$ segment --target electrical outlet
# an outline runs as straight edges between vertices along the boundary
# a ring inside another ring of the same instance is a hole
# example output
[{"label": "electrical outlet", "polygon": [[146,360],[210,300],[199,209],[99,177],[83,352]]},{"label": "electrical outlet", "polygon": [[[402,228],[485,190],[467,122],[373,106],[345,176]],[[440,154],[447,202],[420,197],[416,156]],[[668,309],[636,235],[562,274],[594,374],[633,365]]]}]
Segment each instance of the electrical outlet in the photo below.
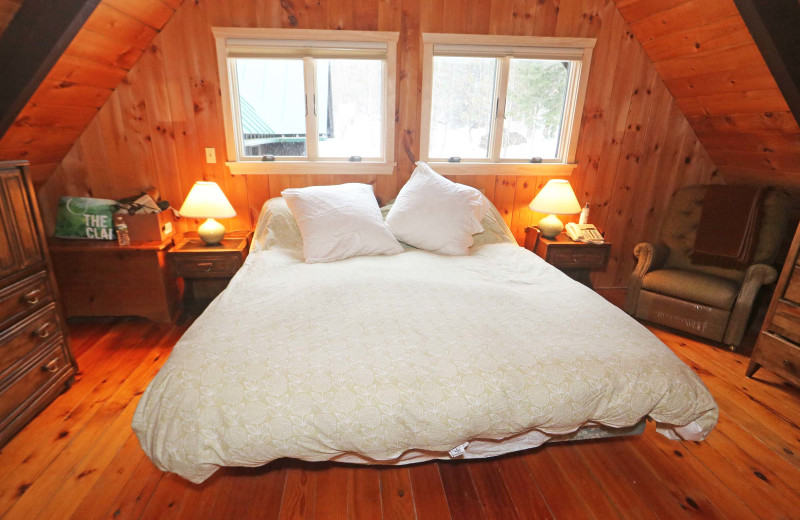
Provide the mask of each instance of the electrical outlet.
[{"label": "electrical outlet", "polygon": [[205,148],[206,158],[207,163],[211,164],[216,163],[216,159],[215,148]]}]

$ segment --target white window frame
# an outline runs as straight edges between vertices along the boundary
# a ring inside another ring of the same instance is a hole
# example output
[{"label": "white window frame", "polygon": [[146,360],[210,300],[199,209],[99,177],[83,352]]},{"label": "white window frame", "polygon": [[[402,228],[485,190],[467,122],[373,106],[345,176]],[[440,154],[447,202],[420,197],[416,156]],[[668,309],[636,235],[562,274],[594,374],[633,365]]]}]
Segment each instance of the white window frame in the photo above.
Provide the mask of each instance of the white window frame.
[{"label": "white window frame", "polygon": [[[510,175],[569,176],[575,168],[575,158],[583,108],[588,82],[593,49],[596,42],[595,38],[541,37],[423,33],[423,69],[420,147],[421,159],[432,164],[438,173],[449,175]],[[491,57],[499,59],[495,88],[491,139],[488,158],[451,163],[446,159],[429,157],[433,77],[433,59],[434,55],[450,56]],[[565,105],[564,122],[559,144],[560,157],[555,160],[544,160],[540,163],[533,163],[525,159],[501,159],[500,155],[510,61],[514,58],[569,60],[572,64]]]},{"label": "white window frame", "polygon": [[[232,174],[316,174],[391,175],[395,170],[394,151],[397,45],[399,32],[284,29],[222,27],[212,27],[216,45],[228,159],[226,163]],[[306,56],[327,51],[346,58],[349,51],[355,56],[364,52],[376,53],[383,62],[383,84],[384,92],[383,115],[382,156],[378,158],[364,158],[358,163],[345,158],[319,158],[317,151],[317,122],[315,106],[314,62]],[[245,57],[250,54],[254,57],[285,47],[287,55],[304,57],[305,90],[313,95],[306,95],[306,128],[315,129],[311,135],[307,132],[307,157],[275,157],[275,161],[265,161],[258,157],[242,156],[242,136],[238,119],[238,109],[235,109],[236,95],[235,59]]]}]

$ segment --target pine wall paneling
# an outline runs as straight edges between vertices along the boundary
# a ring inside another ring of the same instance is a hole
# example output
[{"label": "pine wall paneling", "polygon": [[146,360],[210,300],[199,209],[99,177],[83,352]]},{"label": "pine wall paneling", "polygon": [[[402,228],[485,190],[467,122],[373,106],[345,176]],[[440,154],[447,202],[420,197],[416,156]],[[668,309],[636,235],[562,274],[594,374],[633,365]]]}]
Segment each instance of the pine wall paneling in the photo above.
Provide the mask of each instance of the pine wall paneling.
[{"label": "pine wall paneling", "polygon": [[684,113],[725,182],[779,185],[797,189],[800,185],[800,130],[736,7],[732,0],[615,0],[617,6]]},{"label": "pine wall paneling", "polygon": [[[624,286],[634,265],[632,249],[637,242],[655,237],[668,195],[678,186],[710,180],[714,167],[667,88],[611,0],[406,0],[346,1],[195,0],[182,5],[98,112],[39,193],[50,226],[58,196],[66,194],[118,198],[155,185],[164,197],[178,207],[195,180],[214,180],[221,184],[238,215],[224,224],[230,229],[251,228],[263,202],[288,187],[347,182],[371,182],[383,202],[393,197],[409,177],[420,149],[421,32],[597,37],[577,152],[579,165],[570,179],[581,202],[592,202],[591,221],[605,231],[613,246],[609,270],[594,275],[598,287]],[[395,146],[396,174],[386,176],[278,175],[231,176],[220,159],[226,156],[212,26],[236,26],[399,31]],[[481,188],[498,208],[520,242],[525,228],[541,218],[526,207],[548,178],[503,176],[459,176],[452,179]],[[205,147],[215,147],[220,163],[205,164]],[[195,229],[197,221],[181,222],[182,229]],[[120,10],[122,0],[105,1]]]},{"label": "pine wall paneling", "polygon": [[[60,164],[77,139],[98,114],[98,109],[104,105],[117,85],[126,78],[128,72],[141,57],[157,33],[161,30],[183,0],[102,0],[5,134],[0,139],[0,159],[25,159],[31,163],[30,171],[36,185],[41,185]],[[0,0],[0,27],[2,27],[2,16],[15,0]]]}]

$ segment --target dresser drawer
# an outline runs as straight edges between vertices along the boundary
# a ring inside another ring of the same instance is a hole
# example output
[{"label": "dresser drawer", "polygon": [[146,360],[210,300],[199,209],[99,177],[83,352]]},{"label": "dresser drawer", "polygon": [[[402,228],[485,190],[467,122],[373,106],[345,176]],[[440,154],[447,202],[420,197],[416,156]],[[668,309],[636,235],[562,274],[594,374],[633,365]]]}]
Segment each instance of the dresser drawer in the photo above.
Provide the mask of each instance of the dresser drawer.
[{"label": "dresser drawer", "polygon": [[0,381],[5,378],[16,363],[41,346],[51,341],[61,332],[58,318],[55,309],[55,304],[51,304],[0,334]]},{"label": "dresser drawer", "polygon": [[589,246],[580,246],[578,247],[556,247],[552,248],[547,257],[547,261],[556,267],[561,268],[588,268],[592,269],[605,267],[607,260],[607,248],[593,248]]},{"label": "dresser drawer", "polygon": [[9,324],[52,301],[53,297],[50,289],[46,272],[42,272],[23,280],[0,291],[0,325]]},{"label": "dresser drawer", "polygon": [[800,266],[795,265],[792,269],[791,276],[787,284],[783,297],[785,299],[800,304]]},{"label": "dresser drawer", "polygon": [[800,344],[800,306],[780,299],[775,305],[775,309],[772,320],[766,327],[766,330]]},{"label": "dresser drawer", "polygon": [[759,336],[758,341],[752,355],[752,360],[775,372],[796,384],[800,381],[800,347],[793,343],[783,338],[768,332],[762,332]]},{"label": "dresser drawer", "polygon": [[237,271],[241,265],[241,257],[237,255],[211,255],[207,256],[197,255],[183,255],[178,257],[173,256],[173,264],[175,268],[175,275],[179,277],[195,278],[232,277]]},{"label": "dresser drawer", "polygon": [[48,387],[50,383],[64,376],[64,372],[72,369],[68,360],[63,343],[59,342],[42,354],[28,358],[29,361],[20,372],[19,376],[9,383],[0,387],[0,424],[4,427],[9,423],[20,407],[32,401]]}]

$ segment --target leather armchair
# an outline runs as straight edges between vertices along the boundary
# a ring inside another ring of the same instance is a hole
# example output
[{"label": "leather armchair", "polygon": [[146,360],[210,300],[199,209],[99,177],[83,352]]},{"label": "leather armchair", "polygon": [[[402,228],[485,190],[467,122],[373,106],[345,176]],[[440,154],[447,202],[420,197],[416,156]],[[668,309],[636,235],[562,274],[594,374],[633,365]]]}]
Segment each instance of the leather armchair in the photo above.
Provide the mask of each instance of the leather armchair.
[{"label": "leather armchair", "polygon": [[789,199],[786,193],[772,189],[765,197],[757,244],[753,264],[741,270],[693,264],[689,256],[693,246],[707,185],[698,185],[678,190],[673,196],[663,225],[660,241],[654,244],[640,243],[633,249],[638,262],[628,284],[624,309],[634,317],[666,326],[736,347],[741,343],[758,291],[764,285],[774,282],[778,275],[776,269],[769,264],[773,263],[780,247],[786,229]]}]

